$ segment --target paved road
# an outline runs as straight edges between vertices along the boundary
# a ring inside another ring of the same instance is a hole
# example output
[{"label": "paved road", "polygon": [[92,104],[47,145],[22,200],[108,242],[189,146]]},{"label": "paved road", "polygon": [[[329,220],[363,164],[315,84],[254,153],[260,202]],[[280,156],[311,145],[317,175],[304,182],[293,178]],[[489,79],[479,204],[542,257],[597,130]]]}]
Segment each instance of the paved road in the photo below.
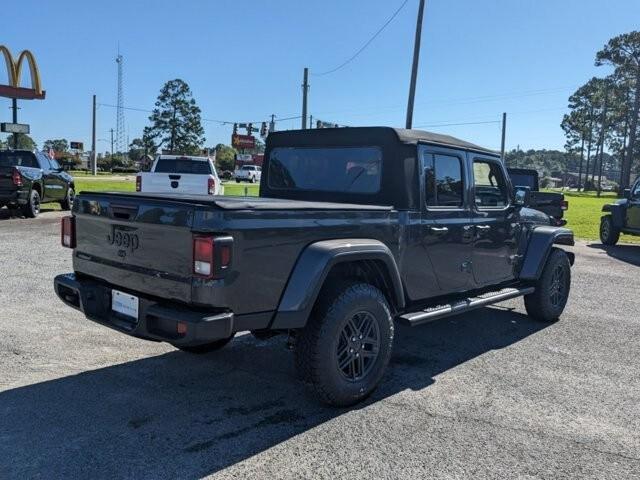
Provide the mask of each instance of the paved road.
[{"label": "paved road", "polygon": [[604,250],[595,246],[576,246],[577,261],[569,307],[561,321],[550,325],[534,322],[524,315],[521,300],[410,330],[399,327],[393,363],[381,388],[361,407],[340,410],[325,408],[308,395],[294,379],[291,354],[280,337],[260,342],[244,334],[219,353],[198,357],[176,351],[170,346],[132,339],[92,324],[54,298],[51,278],[70,269],[69,251],[59,247],[58,212],[34,220],[0,219],[0,442],[0,478],[199,478],[212,475],[224,478],[640,478],[640,300],[639,289],[640,245]]}]

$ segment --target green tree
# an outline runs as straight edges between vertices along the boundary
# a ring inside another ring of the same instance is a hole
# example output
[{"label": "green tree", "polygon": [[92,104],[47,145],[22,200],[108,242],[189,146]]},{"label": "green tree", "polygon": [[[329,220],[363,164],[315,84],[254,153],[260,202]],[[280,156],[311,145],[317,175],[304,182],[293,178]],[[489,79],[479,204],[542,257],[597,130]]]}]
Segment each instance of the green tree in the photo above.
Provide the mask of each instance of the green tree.
[{"label": "green tree", "polygon": [[58,153],[63,153],[67,152],[69,148],[69,142],[65,139],[51,139],[45,141],[43,145],[43,151],[47,151],[51,149]]},{"label": "green tree", "polygon": [[[29,135],[25,134],[17,134],[18,140],[17,149],[33,151],[37,148],[37,144]],[[13,148],[14,144],[13,135],[7,139],[9,147]]]},{"label": "green tree", "polygon": [[201,111],[193,98],[189,86],[182,79],[176,79],[167,82],[161,90],[155,105],[153,112],[149,118],[152,124],[147,133],[147,138],[152,140],[160,146],[165,146],[172,152],[184,154],[195,154],[200,153],[204,142],[204,130],[201,123]]},{"label": "green tree", "polygon": [[629,188],[630,182],[631,168],[638,149],[637,143],[638,131],[638,123],[640,112],[640,30],[613,37],[596,55],[595,65],[612,65],[615,69],[615,74],[619,79],[624,79],[624,84],[629,89],[624,94],[630,106],[630,117],[628,123],[628,144],[621,168],[620,189]]},{"label": "green tree", "polygon": [[216,158],[216,164],[218,168],[222,171],[226,170],[233,171],[235,164],[235,156],[237,152],[234,148],[223,144],[219,144],[215,146]]}]

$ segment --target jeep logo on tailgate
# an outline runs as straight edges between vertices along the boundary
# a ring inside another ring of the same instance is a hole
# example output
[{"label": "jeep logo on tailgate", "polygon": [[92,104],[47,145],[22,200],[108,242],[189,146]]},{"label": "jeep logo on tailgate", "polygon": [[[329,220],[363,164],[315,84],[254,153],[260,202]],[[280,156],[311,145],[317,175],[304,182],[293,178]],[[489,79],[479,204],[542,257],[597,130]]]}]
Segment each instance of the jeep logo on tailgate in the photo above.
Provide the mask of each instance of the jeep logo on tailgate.
[{"label": "jeep logo on tailgate", "polygon": [[138,235],[135,232],[136,228],[114,225],[112,225],[111,233],[107,235],[107,240],[109,244],[123,249],[126,255],[126,250],[133,252],[140,246]]}]

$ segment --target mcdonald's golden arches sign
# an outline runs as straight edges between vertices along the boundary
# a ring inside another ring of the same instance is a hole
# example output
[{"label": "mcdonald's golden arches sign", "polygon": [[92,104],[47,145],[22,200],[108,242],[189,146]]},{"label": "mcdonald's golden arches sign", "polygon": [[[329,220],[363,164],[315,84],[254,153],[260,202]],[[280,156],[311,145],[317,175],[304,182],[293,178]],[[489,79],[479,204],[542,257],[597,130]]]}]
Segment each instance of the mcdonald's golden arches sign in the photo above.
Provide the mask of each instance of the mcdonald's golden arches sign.
[{"label": "mcdonald's golden arches sign", "polygon": [[[8,48],[4,45],[0,45],[0,54],[2,54],[5,60],[9,85],[4,85],[0,84],[0,96],[4,97],[29,100],[34,99],[45,99],[45,92],[42,88],[40,75],[35,58],[29,50],[23,50],[15,60]],[[20,85],[23,66],[26,60],[29,66],[31,81],[31,88],[23,87]]]}]

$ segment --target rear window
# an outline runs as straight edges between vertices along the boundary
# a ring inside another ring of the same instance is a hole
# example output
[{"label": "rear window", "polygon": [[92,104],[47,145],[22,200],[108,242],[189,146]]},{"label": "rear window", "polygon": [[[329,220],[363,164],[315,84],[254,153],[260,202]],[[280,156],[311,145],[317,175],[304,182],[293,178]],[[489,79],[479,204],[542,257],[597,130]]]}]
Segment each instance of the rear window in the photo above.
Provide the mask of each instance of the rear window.
[{"label": "rear window", "polygon": [[511,181],[514,186],[521,186],[528,187],[532,190],[535,190],[535,176],[517,173],[510,173],[509,174]]},{"label": "rear window", "polygon": [[36,160],[34,155],[26,152],[22,152],[0,151],[0,167],[24,166],[25,167],[40,168]]},{"label": "rear window", "polygon": [[380,188],[382,163],[382,153],[379,147],[334,147],[330,148],[276,148],[271,151],[269,159],[268,176],[269,187],[274,189],[291,190],[307,190],[333,192],[358,193],[377,193]]},{"label": "rear window", "polygon": [[252,171],[257,170],[255,166],[244,166],[243,165],[242,170],[248,170]]},{"label": "rear window", "polygon": [[195,174],[210,174],[212,173],[210,165],[208,161],[196,160],[186,158],[182,159],[159,159],[154,172],[159,173]]}]

